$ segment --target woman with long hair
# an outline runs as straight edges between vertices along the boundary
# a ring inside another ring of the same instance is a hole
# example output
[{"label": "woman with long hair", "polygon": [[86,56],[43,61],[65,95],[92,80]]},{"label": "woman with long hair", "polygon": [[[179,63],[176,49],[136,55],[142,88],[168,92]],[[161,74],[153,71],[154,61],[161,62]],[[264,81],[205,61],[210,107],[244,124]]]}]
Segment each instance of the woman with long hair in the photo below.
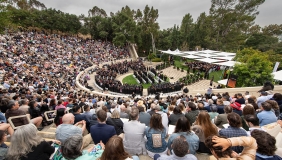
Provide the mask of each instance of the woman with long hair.
[{"label": "woman with long hair", "polygon": [[26,125],[20,126],[14,134],[11,139],[11,144],[9,149],[8,150],[6,157],[7,160],[17,160],[19,159],[23,160],[27,160],[38,159],[39,156],[41,160],[48,160],[51,155],[55,150],[48,142],[44,141],[41,137],[37,135],[37,130],[36,126],[30,123]]},{"label": "woman with long hair", "polygon": [[110,118],[108,118],[107,117],[106,124],[114,126],[116,131],[117,135],[119,135],[123,133],[123,123],[121,119],[120,118],[120,114],[118,110],[114,110],[112,113]]},{"label": "woman with long hair", "polygon": [[185,137],[187,142],[188,142],[189,146],[189,153],[191,154],[195,154],[199,147],[199,138],[195,133],[191,131],[191,127],[189,122],[187,118],[185,117],[180,117],[176,123],[175,129],[174,133],[171,134],[168,140],[167,147],[168,145],[168,154],[171,154],[171,149],[172,151],[171,143],[172,145],[173,140],[181,135]]},{"label": "woman with long hair", "polygon": [[58,125],[62,124],[62,118],[65,114],[65,109],[63,108],[61,108],[57,110],[55,119],[54,120],[54,124],[55,122],[56,126],[60,126]]},{"label": "woman with long hair", "polygon": [[211,153],[209,149],[205,145],[205,139],[210,136],[213,135],[218,135],[218,130],[216,126],[211,122],[209,114],[207,112],[201,111],[203,112],[200,112],[196,120],[192,129],[195,133],[197,135],[198,135],[200,141],[199,146],[198,152],[205,153]]},{"label": "woman with long hair", "polygon": [[166,135],[166,130],[162,123],[162,117],[160,114],[156,113],[154,114],[153,114],[150,120],[150,127],[147,127],[145,130],[145,134],[147,138],[147,141],[145,145],[147,150],[148,155],[152,158],[154,157],[154,154],[165,154],[167,149],[167,142],[165,141]]},{"label": "woman with long hair", "polygon": [[274,100],[267,100],[266,103],[267,101],[270,105],[271,103],[272,109],[274,112],[277,118],[278,116],[279,118],[280,113],[280,109],[277,102]]},{"label": "woman with long hair", "polygon": [[55,100],[54,98],[50,100],[49,106],[50,110],[55,110],[56,105],[57,107],[56,98]]},{"label": "woman with long hair", "polygon": [[257,104],[255,99],[254,101],[254,99],[250,97],[250,98],[247,99],[247,104],[250,104],[254,107],[255,111],[258,109],[258,105]]},{"label": "woman with long hair", "polygon": [[99,159],[100,160],[130,160],[135,159],[133,160],[138,160],[140,159],[136,156],[131,156],[126,152],[125,152],[123,143],[123,139],[121,137],[114,135],[114,136],[110,138],[108,142],[106,144],[104,151],[102,155]]},{"label": "woman with long hair", "polygon": [[179,106],[175,107],[173,110],[173,115],[172,113],[169,117],[169,124],[174,125],[175,125],[179,118],[184,117],[186,116],[182,113],[182,112]]}]

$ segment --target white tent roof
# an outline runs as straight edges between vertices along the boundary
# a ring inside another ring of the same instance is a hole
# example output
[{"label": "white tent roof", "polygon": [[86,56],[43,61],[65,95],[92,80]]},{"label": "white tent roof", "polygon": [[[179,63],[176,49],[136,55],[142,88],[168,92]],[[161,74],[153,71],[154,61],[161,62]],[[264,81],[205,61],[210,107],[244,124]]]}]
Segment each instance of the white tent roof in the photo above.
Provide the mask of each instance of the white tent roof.
[{"label": "white tent roof", "polygon": [[228,61],[226,62],[216,63],[214,64],[220,65],[232,67],[236,64],[240,64],[240,62],[234,61]]},{"label": "white tent roof", "polygon": [[199,52],[197,51],[184,51],[183,53],[191,54],[191,55],[195,54],[199,54]]},{"label": "white tent roof", "polygon": [[169,51],[162,51],[160,52],[173,55],[177,55],[182,54],[184,53],[172,51],[168,50]]},{"label": "white tent roof", "polygon": [[198,52],[210,54],[211,53],[215,53],[220,51],[208,50],[204,50],[202,51],[198,51]]},{"label": "white tent roof", "polygon": [[193,55],[205,57],[211,57],[215,55],[208,54],[204,54],[198,53],[200,54],[195,54]]},{"label": "white tent roof", "polygon": [[198,59],[203,58],[198,56],[193,55],[189,55],[187,56],[182,56],[189,59]]},{"label": "white tent roof", "polygon": [[235,53],[223,52],[220,52],[216,53],[212,53],[218,56],[235,56],[237,54]]},{"label": "white tent roof", "polygon": [[209,58],[204,58],[202,59],[196,59],[196,60],[204,62],[211,63],[220,62],[224,60],[213,59]]},{"label": "white tent roof", "polygon": [[228,80],[229,79],[222,79],[224,80],[219,80],[218,83],[221,84],[226,85]]},{"label": "white tent roof", "polygon": [[226,57],[212,57],[210,58],[218,59],[231,61],[234,57],[235,56],[228,56]]},{"label": "white tent roof", "polygon": [[277,80],[278,80],[282,81],[282,70],[272,73],[274,75],[274,79]]}]

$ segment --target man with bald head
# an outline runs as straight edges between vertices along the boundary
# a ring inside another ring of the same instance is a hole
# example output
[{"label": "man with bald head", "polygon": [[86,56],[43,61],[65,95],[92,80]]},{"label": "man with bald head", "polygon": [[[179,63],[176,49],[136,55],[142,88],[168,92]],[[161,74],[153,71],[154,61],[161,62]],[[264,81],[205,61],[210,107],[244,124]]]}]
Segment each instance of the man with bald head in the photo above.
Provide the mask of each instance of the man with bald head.
[{"label": "man with bald head", "polygon": [[[83,133],[86,129],[86,122],[84,120],[76,123],[75,125],[74,122],[74,115],[72,113],[68,113],[63,116],[62,121],[63,123],[57,127],[56,132],[56,139],[60,141],[61,143],[65,141],[68,138],[74,135],[82,135]],[[77,126],[81,124],[82,124],[82,128],[79,127]]]}]

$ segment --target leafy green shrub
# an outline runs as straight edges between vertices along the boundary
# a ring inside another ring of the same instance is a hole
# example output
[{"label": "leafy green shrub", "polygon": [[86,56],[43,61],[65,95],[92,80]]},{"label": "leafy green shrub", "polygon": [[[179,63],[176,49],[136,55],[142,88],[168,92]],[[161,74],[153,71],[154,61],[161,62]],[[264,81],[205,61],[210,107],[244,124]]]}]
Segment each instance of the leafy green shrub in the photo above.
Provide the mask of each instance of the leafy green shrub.
[{"label": "leafy green shrub", "polygon": [[152,59],[152,62],[161,62],[161,59],[159,58],[156,58]]}]

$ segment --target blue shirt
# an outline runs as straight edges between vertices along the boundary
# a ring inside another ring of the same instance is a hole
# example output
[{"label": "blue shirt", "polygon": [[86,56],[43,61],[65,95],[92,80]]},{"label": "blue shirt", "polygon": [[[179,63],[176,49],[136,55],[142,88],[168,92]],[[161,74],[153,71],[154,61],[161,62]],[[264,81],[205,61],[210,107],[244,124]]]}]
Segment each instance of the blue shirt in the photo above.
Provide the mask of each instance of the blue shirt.
[{"label": "blue shirt", "polygon": [[260,126],[263,126],[268,124],[273,123],[277,121],[277,118],[275,114],[271,111],[263,111],[259,113],[258,112],[257,116],[259,120]]},{"label": "blue shirt", "polygon": [[[160,153],[165,151],[167,147],[167,142],[165,141],[166,135],[166,130],[165,128],[161,131],[153,129],[154,128],[147,127],[145,130],[145,134],[147,138],[147,141],[145,145],[147,150],[149,150],[151,152],[156,153]],[[161,134],[162,146],[160,147],[153,147],[153,143],[152,134]]]},{"label": "blue shirt", "polygon": [[199,138],[196,134],[191,131],[190,133],[184,132],[180,132],[171,134],[168,140],[168,149],[172,151],[171,145],[174,139],[180,136],[181,135],[183,135],[185,137],[187,142],[188,142],[189,146],[189,153],[194,154],[196,154],[197,149],[198,151],[199,145]]},{"label": "blue shirt", "polygon": [[99,123],[98,124],[91,126],[90,130],[91,136],[94,142],[94,144],[100,143],[101,139],[104,144],[106,144],[109,139],[113,136],[116,135],[116,131],[114,127],[110,125]]}]

